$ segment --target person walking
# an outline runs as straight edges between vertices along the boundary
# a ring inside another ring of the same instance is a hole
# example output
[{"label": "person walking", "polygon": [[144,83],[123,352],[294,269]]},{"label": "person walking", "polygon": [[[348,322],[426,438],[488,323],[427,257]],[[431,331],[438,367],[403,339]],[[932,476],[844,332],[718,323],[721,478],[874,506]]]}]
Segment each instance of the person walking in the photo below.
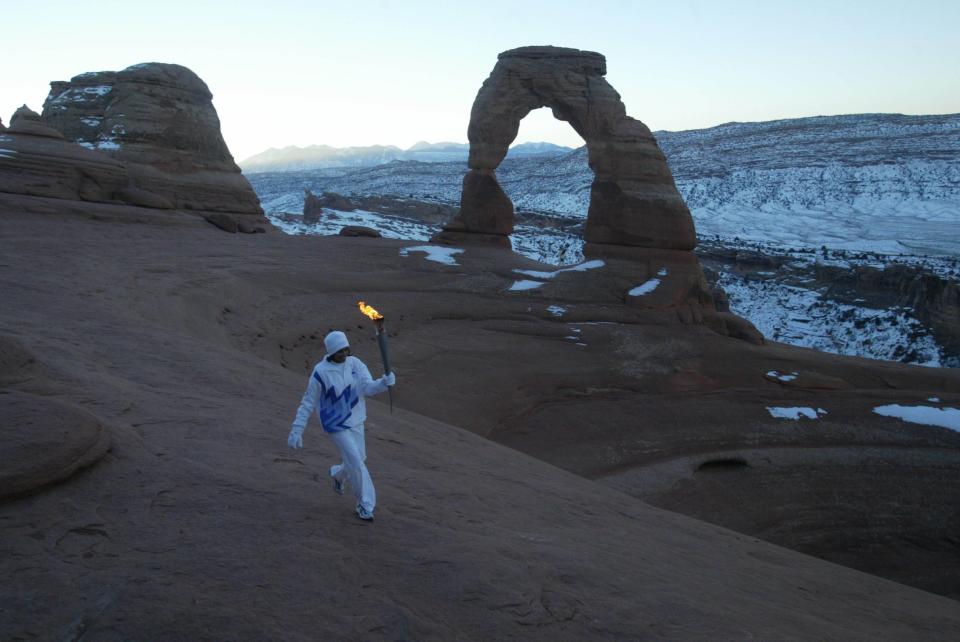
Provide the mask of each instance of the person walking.
[{"label": "person walking", "polygon": [[325,337],[324,342],[327,354],[313,369],[288,437],[288,446],[296,450],[303,447],[302,435],[311,413],[315,410],[322,427],[332,437],[341,457],[341,463],[330,468],[334,491],[342,495],[348,482],[357,501],[356,514],[362,520],[373,521],[376,502],[376,494],[372,479],[365,463],[366,457],[364,426],[366,411],[364,397],[382,393],[395,384],[395,375],[391,372],[374,380],[365,364],[351,353],[346,335],[340,331],[332,331]]}]

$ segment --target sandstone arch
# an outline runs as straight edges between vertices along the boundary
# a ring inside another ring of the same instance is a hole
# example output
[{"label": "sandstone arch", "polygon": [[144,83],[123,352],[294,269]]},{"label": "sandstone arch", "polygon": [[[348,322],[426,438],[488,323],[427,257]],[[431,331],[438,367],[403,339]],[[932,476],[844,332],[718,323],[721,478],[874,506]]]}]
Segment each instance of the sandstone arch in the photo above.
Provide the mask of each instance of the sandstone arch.
[{"label": "sandstone arch", "polygon": [[491,74],[479,91],[472,108],[468,134],[470,144],[469,169],[463,181],[460,212],[434,240],[458,243],[491,242],[509,247],[508,235],[513,231],[513,204],[497,183],[495,172],[517,134],[520,121],[532,110],[549,106],[555,117],[569,123],[587,143],[589,162],[594,174],[585,235],[586,243],[674,250],[691,250],[697,245],[692,217],[676,187],[665,157],[646,125],[628,116],[619,95],[605,79],[607,61],[598,53],[567,48],[540,46],[514,49],[501,53]]}]

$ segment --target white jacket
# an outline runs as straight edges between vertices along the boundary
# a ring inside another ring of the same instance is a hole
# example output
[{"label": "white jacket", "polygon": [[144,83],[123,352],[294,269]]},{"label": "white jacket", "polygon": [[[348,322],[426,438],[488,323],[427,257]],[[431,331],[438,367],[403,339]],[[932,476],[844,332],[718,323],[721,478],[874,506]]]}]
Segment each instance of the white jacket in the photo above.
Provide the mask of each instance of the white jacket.
[{"label": "white jacket", "polygon": [[371,396],[386,391],[388,387],[383,378],[373,380],[368,369],[361,360],[353,356],[349,356],[341,365],[325,359],[314,366],[307,388],[297,412],[292,428],[293,432],[301,435],[314,408],[323,428],[327,432],[337,432],[363,424],[366,417],[365,396]]}]

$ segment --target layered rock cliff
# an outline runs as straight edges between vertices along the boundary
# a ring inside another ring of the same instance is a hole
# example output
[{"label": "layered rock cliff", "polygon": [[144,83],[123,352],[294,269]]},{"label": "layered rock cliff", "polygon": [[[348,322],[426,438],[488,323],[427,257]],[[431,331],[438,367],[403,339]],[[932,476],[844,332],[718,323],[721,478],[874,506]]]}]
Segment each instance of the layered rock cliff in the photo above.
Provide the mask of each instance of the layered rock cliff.
[{"label": "layered rock cliff", "polygon": [[179,65],[145,62],[117,72],[109,71],[80,74],[69,81],[54,81],[43,108],[42,122],[63,134],[66,139],[123,163],[127,167],[133,186],[160,197],[177,209],[262,216],[258,198],[234,161],[221,135],[219,121],[208,86],[192,71]]}]

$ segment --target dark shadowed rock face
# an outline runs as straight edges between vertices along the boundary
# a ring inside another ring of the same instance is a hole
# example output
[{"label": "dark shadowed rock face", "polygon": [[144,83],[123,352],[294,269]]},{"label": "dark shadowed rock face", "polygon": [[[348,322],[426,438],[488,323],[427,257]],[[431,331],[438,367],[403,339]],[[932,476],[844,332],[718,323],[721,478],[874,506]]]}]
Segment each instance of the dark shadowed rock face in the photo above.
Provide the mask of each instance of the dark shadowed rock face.
[{"label": "dark shadowed rock face", "polygon": [[382,236],[378,230],[364,226],[344,226],[339,233],[340,236],[373,238],[381,238]]},{"label": "dark shadowed rock face", "polygon": [[322,218],[323,212],[323,206],[321,199],[308,190],[305,190],[305,195],[303,211],[303,217],[305,222],[312,223],[316,223]]},{"label": "dark shadowed rock face", "polygon": [[258,199],[234,162],[220,132],[220,123],[212,102],[212,95],[204,82],[190,70],[177,64],[145,63],[117,72],[91,72],[76,76],[69,81],[53,82],[43,109],[42,122],[82,146],[99,151],[126,164],[134,186],[165,198],[177,208],[256,215],[262,214]]},{"label": "dark shadowed rock face", "polygon": [[308,223],[315,223],[321,220],[324,213],[324,209],[330,209],[344,211],[353,211],[357,209],[357,205],[350,199],[335,193],[329,192],[325,192],[318,196],[307,189],[305,192],[305,196],[303,212],[304,221]]},{"label": "dark shadowed rock face", "polygon": [[41,120],[40,115],[30,109],[27,105],[23,105],[15,111],[11,119],[10,133],[21,134],[63,140],[63,135],[55,129],[44,124]]}]

